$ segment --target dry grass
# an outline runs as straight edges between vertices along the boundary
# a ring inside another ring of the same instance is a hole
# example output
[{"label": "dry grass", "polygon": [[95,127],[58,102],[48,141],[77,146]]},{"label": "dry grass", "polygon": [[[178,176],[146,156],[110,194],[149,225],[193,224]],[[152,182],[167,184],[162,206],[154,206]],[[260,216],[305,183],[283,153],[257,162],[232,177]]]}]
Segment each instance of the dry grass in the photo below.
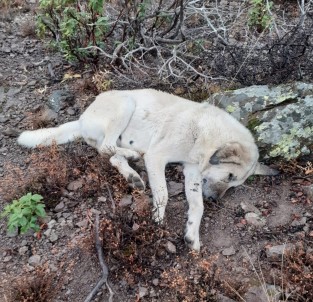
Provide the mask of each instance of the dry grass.
[{"label": "dry grass", "polygon": [[9,301],[14,302],[49,302],[54,300],[54,298],[59,291],[56,290],[60,288],[60,283],[55,281],[56,274],[47,272],[46,268],[40,267],[30,274],[28,274],[18,278],[12,282],[12,285],[10,291],[10,296]]},{"label": "dry grass", "polygon": [[118,200],[128,192],[128,185],[126,181],[109,163],[108,158],[101,156],[94,150],[84,144],[74,143],[64,147],[60,147],[55,145],[34,150],[30,154],[26,162],[27,166],[26,169],[22,169],[9,163],[5,163],[6,174],[0,180],[0,195],[3,200],[10,201],[28,192],[35,192],[41,194],[48,201],[52,203],[50,206],[64,194],[67,186],[71,181],[79,179],[82,183],[82,187],[78,191],[83,198],[92,196],[93,197],[99,196],[107,190],[106,184],[110,187],[114,193],[114,197]]}]

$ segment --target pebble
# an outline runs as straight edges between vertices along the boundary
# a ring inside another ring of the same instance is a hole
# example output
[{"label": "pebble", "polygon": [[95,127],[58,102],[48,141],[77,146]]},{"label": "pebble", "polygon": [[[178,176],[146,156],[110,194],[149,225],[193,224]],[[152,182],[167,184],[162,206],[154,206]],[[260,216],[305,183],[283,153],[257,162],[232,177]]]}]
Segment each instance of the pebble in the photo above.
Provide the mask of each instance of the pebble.
[{"label": "pebble", "polygon": [[59,204],[58,203],[54,209],[55,212],[60,212],[64,209],[65,205],[63,201],[62,200]]},{"label": "pebble", "polygon": [[265,248],[266,254],[267,257],[272,259],[273,260],[277,260],[281,259],[282,255],[294,248],[295,247],[291,244],[281,244],[283,245],[269,246]]},{"label": "pebble", "polygon": [[265,219],[261,217],[255,213],[251,212],[250,212],[246,214],[245,215],[245,219],[248,224],[260,227],[265,225],[266,223]]},{"label": "pebble", "polygon": [[131,195],[127,195],[123,197],[119,203],[120,208],[121,207],[125,207],[132,204],[132,197]]},{"label": "pebble", "polygon": [[81,179],[77,179],[79,180],[75,180],[69,183],[67,187],[68,190],[71,191],[75,191],[82,187],[83,185],[83,180]]},{"label": "pebble", "polygon": [[184,185],[183,184],[183,183],[171,181],[168,184],[168,192],[170,196],[174,196],[179,194],[183,192]]},{"label": "pebble", "polygon": [[52,231],[49,237],[50,242],[56,242],[58,239],[58,235],[53,231]]},{"label": "pebble", "polygon": [[152,280],[152,284],[155,286],[158,286],[159,284],[159,279],[156,278]]},{"label": "pebble", "polygon": [[139,287],[139,297],[141,298],[145,297],[148,293],[148,289],[146,287],[140,286]]},{"label": "pebble", "polygon": [[226,256],[230,256],[235,254],[236,252],[233,246],[232,246],[228,248],[227,248],[222,251],[222,255]]},{"label": "pebble", "polygon": [[176,252],[176,247],[172,242],[168,241],[167,241],[165,245],[165,247],[166,251],[172,254],[175,254]]},{"label": "pebble", "polygon": [[34,255],[32,256],[28,259],[28,263],[32,266],[37,266],[39,265],[41,260],[41,256],[39,255]]},{"label": "pebble", "polygon": [[19,254],[21,255],[25,255],[26,254],[28,250],[28,246],[21,246],[23,247],[19,248]]},{"label": "pebble", "polygon": [[3,262],[9,262],[12,258],[12,256],[6,256],[5,258],[4,256]]},{"label": "pebble", "polygon": [[48,222],[47,227],[48,225],[48,229],[52,229],[55,224],[56,224],[56,220],[52,219],[52,220]]}]

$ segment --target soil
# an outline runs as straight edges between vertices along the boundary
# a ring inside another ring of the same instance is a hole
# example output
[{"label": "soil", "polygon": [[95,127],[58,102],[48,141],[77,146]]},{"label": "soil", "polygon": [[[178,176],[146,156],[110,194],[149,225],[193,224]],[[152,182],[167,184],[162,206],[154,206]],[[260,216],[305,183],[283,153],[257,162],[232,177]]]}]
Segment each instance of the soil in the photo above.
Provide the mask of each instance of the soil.
[{"label": "soil", "polygon": [[[253,177],[242,186],[229,190],[220,202],[206,201],[201,230],[202,247],[199,255],[190,252],[183,240],[184,227],[186,220],[187,204],[183,191],[183,179],[180,166],[170,166],[167,170],[167,179],[169,183],[170,199],[166,212],[165,225],[161,227],[150,225],[148,213],[145,217],[132,208],[137,201],[130,189],[122,189],[120,197],[111,182],[110,190],[104,187],[86,197],[79,181],[88,177],[82,170],[77,183],[70,179],[71,188],[67,186],[59,198],[44,192],[44,200],[52,202],[47,208],[48,217],[43,223],[40,237],[30,232],[25,235],[8,234],[5,219],[0,220],[0,301],[84,301],[101,276],[101,270],[94,246],[94,213],[100,213],[102,230],[107,222],[114,223],[113,207],[109,193],[113,194],[117,208],[120,200],[128,201],[129,205],[122,206],[121,215],[135,232],[137,228],[149,230],[153,227],[157,235],[149,239],[141,258],[137,256],[132,262],[126,254],[124,245],[122,256],[108,242],[109,248],[104,246],[105,258],[109,268],[109,281],[115,293],[113,301],[196,301],[228,301],[226,295],[239,302],[244,295],[246,301],[260,301],[247,295],[252,287],[264,284],[275,285],[277,269],[269,252],[270,248],[286,243],[312,253],[313,241],[313,213],[312,200],[305,194],[304,187],[313,184],[312,174],[304,174],[305,162],[280,166],[281,174],[275,177]],[[92,100],[97,90],[94,85],[87,86],[93,72],[79,70],[65,62],[59,54],[53,52],[33,35],[32,21],[34,17],[31,7],[2,15],[0,22],[0,175],[4,181],[10,173],[8,164],[26,172],[32,151],[26,150],[17,145],[16,138],[22,130],[40,126],[50,126],[75,119]],[[47,110],[47,101],[52,92],[61,89],[66,90],[74,96],[75,102],[66,104],[54,115],[42,117],[41,113]],[[19,295],[25,286],[31,288],[31,284],[48,296],[24,300]],[[72,143],[70,148],[81,148],[87,158],[98,157],[88,146]],[[247,212],[256,214],[265,223],[260,226],[246,217]],[[96,297],[95,301],[108,301],[108,291],[104,287]],[[112,88],[134,88],[135,84],[126,83],[113,81]],[[205,260],[210,264],[206,272],[213,272],[209,279],[198,266]],[[10,184],[14,195],[21,183],[15,176]],[[10,201],[0,192],[0,211]],[[78,74],[83,77],[64,80],[64,74]],[[127,218],[125,213],[136,212],[137,218]],[[184,280],[180,282],[175,272],[179,272]],[[138,166],[144,174],[144,166],[139,162]],[[66,146],[60,152],[71,152]],[[136,241],[138,255],[141,244]],[[208,292],[203,296],[199,291],[204,289]],[[149,188],[144,195],[149,200]],[[112,233],[104,230],[102,234],[107,235]]]}]

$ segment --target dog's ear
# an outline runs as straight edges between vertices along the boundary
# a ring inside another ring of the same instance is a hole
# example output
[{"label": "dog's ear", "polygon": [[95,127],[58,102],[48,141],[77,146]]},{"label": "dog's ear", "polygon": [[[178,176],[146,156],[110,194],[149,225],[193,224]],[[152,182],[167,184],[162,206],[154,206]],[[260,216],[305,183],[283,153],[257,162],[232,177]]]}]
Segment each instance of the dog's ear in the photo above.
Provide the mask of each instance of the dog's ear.
[{"label": "dog's ear", "polygon": [[276,170],[265,165],[263,165],[259,163],[257,163],[256,169],[254,173],[254,175],[278,175],[279,173],[280,172]]},{"label": "dog's ear", "polygon": [[239,143],[235,142],[231,142],[226,144],[217,150],[215,152],[211,157],[209,161],[211,165],[217,165],[223,163],[230,163],[239,165],[246,160],[244,158],[248,156],[247,152],[243,146]]}]

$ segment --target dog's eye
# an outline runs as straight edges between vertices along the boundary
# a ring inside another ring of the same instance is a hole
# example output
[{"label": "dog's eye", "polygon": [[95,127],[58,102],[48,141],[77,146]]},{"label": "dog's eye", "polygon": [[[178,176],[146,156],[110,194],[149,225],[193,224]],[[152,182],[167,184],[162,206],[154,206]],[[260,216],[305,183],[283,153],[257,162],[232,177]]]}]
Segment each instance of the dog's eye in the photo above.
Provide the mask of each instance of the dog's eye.
[{"label": "dog's eye", "polygon": [[234,175],[231,173],[229,173],[228,180],[231,181],[234,179]]}]

